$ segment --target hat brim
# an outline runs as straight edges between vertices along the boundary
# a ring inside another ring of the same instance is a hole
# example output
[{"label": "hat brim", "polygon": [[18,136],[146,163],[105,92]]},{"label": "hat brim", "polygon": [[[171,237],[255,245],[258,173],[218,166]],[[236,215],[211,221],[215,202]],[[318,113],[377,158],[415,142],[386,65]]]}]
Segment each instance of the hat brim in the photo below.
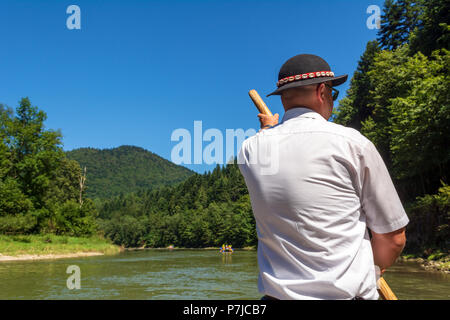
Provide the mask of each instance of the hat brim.
[{"label": "hat brim", "polygon": [[348,76],[347,74],[345,75],[334,77],[324,77],[308,79],[295,81],[286,84],[278,88],[278,89],[271,93],[267,95],[267,97],[273,95],[280,95],[282,91],[292,88],[302,86],[319,83],[325,82],[332,81],[332,85],[333,87],[338,86],[342,84],[347,80]]}]

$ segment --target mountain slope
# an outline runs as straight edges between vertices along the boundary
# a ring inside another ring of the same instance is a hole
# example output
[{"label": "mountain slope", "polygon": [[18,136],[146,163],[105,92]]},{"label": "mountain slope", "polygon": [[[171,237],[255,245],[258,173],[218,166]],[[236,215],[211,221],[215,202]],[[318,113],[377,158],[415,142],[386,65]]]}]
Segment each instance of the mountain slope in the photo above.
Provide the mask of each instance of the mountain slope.
[{"label": "mountain slope", "polygon": [[175,184],[186,179],[195,172],[183,167],[175,164],[149,151],[139,147],[133,146],[121,146],[112,149],[80,148],[65,152],[68,158],[78,161],[82,168],[87,167],[86,195],[93,198],[97,197],[102,198],[107,198],[122,193],[127,193],[143,189]]}]

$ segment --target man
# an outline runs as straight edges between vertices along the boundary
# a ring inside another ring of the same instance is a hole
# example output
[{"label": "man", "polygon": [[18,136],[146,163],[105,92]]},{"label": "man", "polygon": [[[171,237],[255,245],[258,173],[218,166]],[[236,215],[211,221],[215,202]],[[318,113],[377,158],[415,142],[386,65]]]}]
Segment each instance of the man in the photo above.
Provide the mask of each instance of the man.
[{"label": "man", "polygon": [[289,59],[282,67],[279,73],[278,89],[269,95],[280,95],[285,111],[282,121],[278,124],[278,115],[271,117],[259,114],[262,131],[243,142],[239,157],[239,166],[248,187],[256,223],[258,237],[259,291],[265,295],[262,299],[379,299],[376,287],[376,265],[384,272],[400,254],[405,244],[405,227],[409,221],[403,208],[385,165],[373,144],[356,130],[328,122],[338,93],[333,87],[346,81],[347,75],[335,77],[326,61],[315,55],[302,54]]}]

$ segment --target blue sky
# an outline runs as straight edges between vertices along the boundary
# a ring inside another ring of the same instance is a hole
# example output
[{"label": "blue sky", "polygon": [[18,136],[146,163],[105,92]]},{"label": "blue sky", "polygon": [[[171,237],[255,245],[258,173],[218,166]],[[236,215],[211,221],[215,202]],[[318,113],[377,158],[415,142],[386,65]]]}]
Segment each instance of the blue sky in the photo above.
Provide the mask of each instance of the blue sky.
[{"label": "blue sky", "polygon": [[[62,130],[64,151],[82,147],[111,148],[126,144],[140,146],[170,160],[171,150],[177,143],[170,140],[172,132],[179,127],[193,132],[194,121],[201,120],[203,129],[217,128],[225,134],[225,129],[258,128],[257,111],[248,96],[249,89],[257,89],[273,113],[284,114],[279,97],[264,97],[275,88],[279,69],[288,58],[301,53],[317,54],[327,60],[335,74],[350,74],[347,83],[338,87],[343,97],[367,42],[376,38],[377,29],[369,30],[366,25],[368,5],[377,5],[382,8],[384,1],[366,0],[292,1],[236,0],[210,1],[16,1],[2,0],[0,6],[0,102],[15,108],[21,97],[28,96],[32,103],[47,113],[46,127]],[[70,30],[66,27],[67,7],[73,3],[81,8],[81,30]],[[209,170],[211,165],[185,165],[198,172]]]}]

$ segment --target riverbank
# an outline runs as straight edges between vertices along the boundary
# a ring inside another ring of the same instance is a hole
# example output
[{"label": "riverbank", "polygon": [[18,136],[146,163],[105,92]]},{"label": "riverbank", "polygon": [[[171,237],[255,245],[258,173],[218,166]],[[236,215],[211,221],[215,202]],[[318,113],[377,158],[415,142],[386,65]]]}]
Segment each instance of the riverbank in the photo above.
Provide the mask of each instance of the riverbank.
[{"label": "riverbank", "polygon": [[69,258],[82,257],[93,256],[104,255],[104,253],[98,252],[75,252],[77,253],[65,254],[57,254],[35,255],[25,255],[11,256],[7,256],[0,254],[0,262],[3,261],[14,261],[35,260],[57,259],[65,258]]},{"label": "riverbank", "polygon": [[450,274],[450,255],[442,255],[438,257],[431,255],[425,259],[412,254],[407,254],[399,257],[396,261],[410,261],[419,263],[423,268],[429,271],[435,271]]},{"label": "riverbank", "polygon": [[53,259],[79,257],[100,255],[117,253],[123,250],[121,247],[114,245],[108,240],[98,236],[89,238],[49,235],[16,235],[12,236],[0,235],[0,261],[15,261],[30,260]]}]

